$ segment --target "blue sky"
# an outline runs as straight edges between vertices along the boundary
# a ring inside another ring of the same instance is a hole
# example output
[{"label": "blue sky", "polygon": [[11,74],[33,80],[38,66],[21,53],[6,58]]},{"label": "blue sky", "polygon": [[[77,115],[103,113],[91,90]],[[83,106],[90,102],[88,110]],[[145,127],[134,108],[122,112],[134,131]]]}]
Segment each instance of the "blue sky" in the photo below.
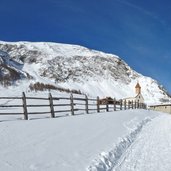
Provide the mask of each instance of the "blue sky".
[{"label": "blue sky", "polygon": [[156,79],[168,89],[171,94],[171,74],[170,70],[171,62],[171,0],[110,0],[0,0],[0,40],[9,41],[46,41],[64,43],[79,44],[94,49],[116,54],[124,60],[135,70],[147,76],[150,76]]}]

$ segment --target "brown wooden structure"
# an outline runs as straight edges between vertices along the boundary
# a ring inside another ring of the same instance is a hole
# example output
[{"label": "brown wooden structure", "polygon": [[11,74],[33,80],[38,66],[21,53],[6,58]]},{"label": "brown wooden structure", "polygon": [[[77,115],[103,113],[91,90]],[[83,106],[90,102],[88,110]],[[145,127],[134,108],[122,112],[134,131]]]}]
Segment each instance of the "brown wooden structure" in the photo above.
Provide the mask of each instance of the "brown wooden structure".
[{"label": "brown wooden structure", "polygon": [[[101,112],[108,111],[106,112],[120,110],[132,109],[141,108],[146,109],[146,105],[144,104],[131,101],[127,102],[122,100],[117,100],[114,98],[108,97],[101,99],[99,97],[95,98],[88,98],[88,96],[80,97],[74,97],[72,93],[69,97],[54,97],[50,92],[48,97],[47,98],[43,97],[27,97],[25,93],[23,92],[21,97],[0,97],[0,111],[0,115],[22,115],[25,120],[29,120],[29,115],[48,114],[52,118],[58,117],[60,112],[61,113],[67,113],[71,115],[75,115],[79,113],[77,111],[89,114],[90,113]],[[2,105],[1,100],[5,100],[8,101],[13,100],[17,100],[21,102],[21,103],[16,102],[16,104],[10,104],[6,103]],[[49,110],[38,111],[40,110],[30,111],[30,108],[33,109],[37,108],[41,109],[45,108]],[[16,112],[12,109],[22,109],[22,112]],[[35,103],[28,104],[29,99],[30,100],[32,101],[35,100]],[[46,104],[43,103],[45,100]],[[37,105],[36,102],[39,102]],[[41,105],[40,103],[41,101],[42,103]]]}]

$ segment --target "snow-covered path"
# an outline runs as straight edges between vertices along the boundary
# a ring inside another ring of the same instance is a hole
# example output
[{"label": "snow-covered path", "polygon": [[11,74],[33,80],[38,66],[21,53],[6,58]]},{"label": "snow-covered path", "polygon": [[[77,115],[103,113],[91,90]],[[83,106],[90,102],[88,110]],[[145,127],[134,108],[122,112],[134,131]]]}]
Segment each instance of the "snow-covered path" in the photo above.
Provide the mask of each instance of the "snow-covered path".
[{"label": "snow-covered path", "polygon": [[[144,110],[127,110],[123,111],[120,111],[104,113],[62,117],[51,119],[39,119],[24,121],[25,120],[5,121],[0,122],[0,171],[66,171],[83,171],[94,164],[94,160],[99,158],[101,153],[107,152],[114,147],[117,146],[118,148],[117,154],[122,154],[124,149],[117,145],[122,138],[135,132],[139,133],[139,127],[143,126],[142,123],[147,120],[152,120],[160,115],[160,113]],[[132,140],[128,140],[123,144],[128,144]]]},{"label": "snow-covered path", "polygon": [[57,171],[85,171],[131,171],[170,171],[171,165],[170,161],[171,157],[171,115],[153,111],[143,110],[125,110],[113,112],[73,116],[54,118],[29,120],[27,121],[22,120],[8,121],[0,120],[0,171]]},{"label": "snow-covered path", "polygon": [[148,123],[143,129],[141,133],[140,133],[135,141],[125,153],[119,163],[114,169],[113,167],[113,171],[157,171],[155,170],[162,171],[167,171],[171,170],[171,161],[170,163],[171,157],[171,116],[169,115],[164,115],[154,119],[153,121]]}]

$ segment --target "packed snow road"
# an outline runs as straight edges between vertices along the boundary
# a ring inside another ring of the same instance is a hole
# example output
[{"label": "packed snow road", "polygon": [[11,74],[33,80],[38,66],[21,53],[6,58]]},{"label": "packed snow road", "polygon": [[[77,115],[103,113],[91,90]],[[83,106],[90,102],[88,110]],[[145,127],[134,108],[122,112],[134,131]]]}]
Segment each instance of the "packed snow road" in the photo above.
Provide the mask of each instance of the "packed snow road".
[{"label": "packed snow road", "polygon": [[113,168],[113,171],[166,171],[170,171],[171,169],[171,120],[171,116],[169,115],[164,115],[154,119],[145,126],[139,134],[135,141],[134,142],[127,150],[122,156],[118,165]]}]

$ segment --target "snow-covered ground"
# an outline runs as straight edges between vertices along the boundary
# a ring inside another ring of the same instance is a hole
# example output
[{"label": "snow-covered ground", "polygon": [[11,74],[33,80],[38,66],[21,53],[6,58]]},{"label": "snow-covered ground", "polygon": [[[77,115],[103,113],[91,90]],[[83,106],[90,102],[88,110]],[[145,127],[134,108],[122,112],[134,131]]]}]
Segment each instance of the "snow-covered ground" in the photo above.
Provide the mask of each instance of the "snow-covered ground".
[{"label": "snow-covered ground", "polygon": [[[169,138],[171,121],[171,116],[166,114],[145,110],[129,110],[125,111],[119,111],[115,112],[87,114],[74,116],[61,117],[52,119],[50,118],[38,119],[26,121],[22,120],[6,121],[0,121],[0,170],[11,171],[29,171],[33,170],[42,171],[54,171],[58,170],[63,171],[80,171],[84,170],[95,171],[103,171],[115,169],[122,170],[137,170],[136,167],[140,170],[147,169],[152,166],[153,170],[165,168],[169,168],[169,164],[165,166],[165,162],[169,163],[170,151],[171,138]],[[146,162],[150,162],[146,167],[144,166]],[[126,160],[125,155],[130,160]],[[161,151],[163,147],[165,151]],[[159,163],[161,160],[161,166]],[[136,166],[133,169],[132,166]]]},{"label": "snow-covered ground", "polygon": [[171,136],[170,132],[171,128],[171,116],[167,115],[163,115],[154,119],[154,120],[146,125],[135,141],[128,150],[127,150],[118,164],[114,169],[113,167],[113,171],[157,171],[155,170],[162,171],[170,171],[171,169]]}]

